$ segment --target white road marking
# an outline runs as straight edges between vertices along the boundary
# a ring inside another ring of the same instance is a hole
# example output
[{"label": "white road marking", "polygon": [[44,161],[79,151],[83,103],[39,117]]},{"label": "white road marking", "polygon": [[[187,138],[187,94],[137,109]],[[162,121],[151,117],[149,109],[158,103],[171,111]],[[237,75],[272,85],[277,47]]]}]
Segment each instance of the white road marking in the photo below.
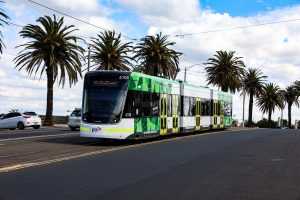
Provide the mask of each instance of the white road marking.
[{"label": "white road marking", "polygon": [[[89,156],[98,155],[105,153],[128,149],[133,148],[141,147],[154,144],[165,143],[167,142],[181,140],[187,138],[199,137],[207,135],[230,132],[236,132],[240,131],[255,130],[253,129],[247,129],[245,130],[229,130],[212,132],[199,134],[191,135],[187,135],[183,137],[168,138],[156,141],[154,141],[132,145],[118,147],[114,147],[109,149],[100,150],[81,154],[54,159],[39,162],[23,163],[14,165],[0,168],[0,173],[7,173],[9,172],[27,168],[31,167],[47,165],[59,162],[71,160]],[[54,135],[52,136],[56,136],[58,135]]]},{"label": "white road marking", "polygon": [[61,136],[68,136],[79,135],[79,133],[66,133],[62,134],[51,134],[47,135],[33,136],[24,137],[14,138],[5,139],[1,139],[0,142],[13,141],[24,140],[28,139],[43,138],[53,137],[58,136],[56,137]]}]

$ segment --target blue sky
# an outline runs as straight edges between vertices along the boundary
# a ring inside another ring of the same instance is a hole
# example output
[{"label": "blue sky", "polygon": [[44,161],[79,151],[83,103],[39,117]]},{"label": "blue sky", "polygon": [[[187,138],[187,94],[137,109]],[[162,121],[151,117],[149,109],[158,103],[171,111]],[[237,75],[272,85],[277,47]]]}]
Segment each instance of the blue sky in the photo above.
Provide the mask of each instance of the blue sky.
[{"label": "blue sky", "polygon": [[200,2],[202,7],[205,8],[209,8],[216,12],[225,13],[223,12],[228,13],[232,16],[249,16],[254,15],[258,13],[289,6],[293,6],[299,4],[300,2],[299,0],[201,0]]}]

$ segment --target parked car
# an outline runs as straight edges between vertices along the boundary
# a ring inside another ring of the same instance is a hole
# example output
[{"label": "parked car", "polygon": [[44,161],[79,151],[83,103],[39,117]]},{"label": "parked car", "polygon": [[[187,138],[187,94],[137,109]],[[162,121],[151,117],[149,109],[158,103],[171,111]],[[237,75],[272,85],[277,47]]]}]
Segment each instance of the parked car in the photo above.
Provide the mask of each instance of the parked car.
[{"label": "parked car", "polygon": [[80,128],[81,118],[81,109],[74,109],[70,115],[68,119],[68,124],[69,128],[73,131],[75,131],[75,130]]},{"label": "parked car", "polygon": [[12,112],[1,116],[0,119],[0,128],[4,129],[8,129],[13,130],[17,128],[21,130],[22,130],[27,127],[32,127],[35,129],[37,129],[41,127],[41,118],[34,112],[25,112],[22,114],[18,112]]}]

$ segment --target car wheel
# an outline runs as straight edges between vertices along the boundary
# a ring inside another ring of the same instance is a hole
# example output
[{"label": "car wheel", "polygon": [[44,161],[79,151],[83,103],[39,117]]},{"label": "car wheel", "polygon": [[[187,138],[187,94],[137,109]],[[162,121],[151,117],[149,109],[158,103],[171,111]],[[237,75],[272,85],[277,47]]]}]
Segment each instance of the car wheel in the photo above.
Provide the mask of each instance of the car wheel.
[{"label": "car wheel", "polygon": [[37,125],[32,127],[35,129],[39,129],[40,127],[40,125]]},{"label": "car wheel", "polygon": [[20,121],[17,125],[17,128],[20,130],[24,130],[25,127],[23,123],[21,122]]},{"label": "car wheel", "polygon": [[76,127],[70,127],[71,131],[76,131]]}]

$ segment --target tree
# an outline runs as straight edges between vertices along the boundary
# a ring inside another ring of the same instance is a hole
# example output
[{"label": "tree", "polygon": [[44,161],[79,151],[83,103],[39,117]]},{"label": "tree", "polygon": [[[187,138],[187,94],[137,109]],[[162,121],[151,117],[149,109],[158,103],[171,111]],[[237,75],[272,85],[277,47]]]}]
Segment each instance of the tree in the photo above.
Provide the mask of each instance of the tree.
[{"label": "tree", "polygon": [[212,85],[220,87],[222,91],[226,92],[230,91],[234,93],[235,93],[236,90],[240,89],[245,66],[243,60],[242,62],[242,57],[236,57],[234,51],[217,51],[216,54],[205,63],[203,63],[207,66],[205,69],[207,74],[207,78],[208,84],[212,84]]},{"label": "tree", "polygon": [[287,104],[288,108],[288,127],[291,128],[292,128],[291,121],[291,114],[292,106],[295,105],[298,107],[299,107],[299,102],[298,100],[299,96],[299,92],[293,84],[292,86],[288,86],[285,90],[281,90],[281,94],[284,102]]},{"label": "tree", "polygon": [[29,24],[23,27],[23,28],[20,32],[20,36],[27,39],[29,41],[17,47],[23,48],[18,54],[15,59],[16,67],[20,70],[26,70],[30,77],[32,75],[40,74],[40,79],[46,72],[47,82],[47,102],[46,115],[44,123],[46,125],[52,125],[53,101],[53,86],[56,81],[63,87],[66,79],[68,79],[70,87],[78,81],[78,74],[81,78],[81,64],[80,60],[83,56],[84,49],[80,47],[77,43],[80,38],[73,35],[73,32],[77,30],[73,25],[69,26],[64,26],[64,18],[57,19],[54,14],[53,18],[46,16],[38,18],[37,21],[41,25],[35,25]]},{"label": "tree", "polygon": [[300,81],[296,80],[298,81],[295,81],[293,85],[296,90],[300,93]]},{"label": "tree", "polygon": [[[3,26],[8,24],[9,16],[8,18],[8,14],[7,16],[1,7],[0,9],[0,26],[3,27]],[[3,41],[2,32],[1,30],[0,33],[0,52],[2,55],[4,45]],[[4,2],[0,0],[0,3],[4,3]]]},{"label": "tree", "polygon": [[9,110],[9,113],[14,113],[19,112],[19,109],[17,109],[13,108]]},{"label": "tree", "polygon": [[164,36],[160,33],[153,36],[147,36],[141,39],[135,48],[135,54],[134,58],[139,62],[140,66],[137,70],[149,75],[158,76],[170,79],[175,79],[179,71],[179,59],[182,53],[178,52],[171,48],[176,43],[168,41],[168,36],[164,35]]},{"label": "tree", "polygon": [[122,44],[121,39],[121,34],[117,34],[113,31],[105,31],[97,35],[97,37],[92,39],[91,50],[91,61],[97,65],[96,70],[114,70],[129,71],[132,65],[131,61],[133,60],[130,54],[132,51],[132,47],[130,42]]},{"label": "tree", "polygon": [[274,111],[276,107],[282,107],[283,103],[281,96],[280,88],[276,85],[272,83],[267,83],[269,84],[264,85],[260,94],[257,99],[257,104],[260,109],[263,113],[268,113],[268,117],[269,127],[271,127],[271,120],[272,114]]},{"label": "tree", "polygon": [[245,91],[245,92],[249,94],[249,104],[248,121],[248,125],[251,126],[253,122],[252,120],[253,106],[253,101],[254,97],[257,97],[261,93],[265,80],[267,77],[268,76],[264,76],[262,72],[258,69],[254,68],[248,68],[250,69],[246,70],[243,79],[243,88]]}]

